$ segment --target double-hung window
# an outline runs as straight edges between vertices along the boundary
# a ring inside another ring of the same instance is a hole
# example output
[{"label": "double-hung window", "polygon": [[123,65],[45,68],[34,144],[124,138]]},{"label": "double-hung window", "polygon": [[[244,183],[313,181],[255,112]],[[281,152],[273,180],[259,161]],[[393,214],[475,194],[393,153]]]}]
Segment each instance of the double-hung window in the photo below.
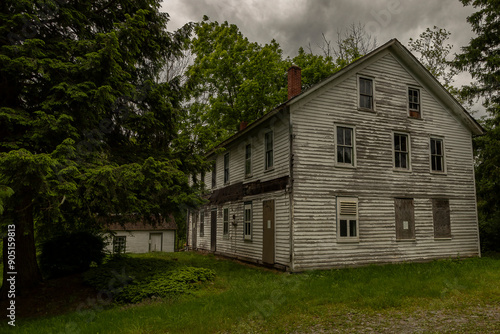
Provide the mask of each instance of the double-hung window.
[{"label": "double-hung window", "polygon": [[369,78],[359,77],[359,108],[364,109],[370,110],[374,110],[373,97],[373,80]]},{"label": "double-hung window", "polygon": [[354,166],[354,130],[352,127],[336,126],[337,133],[336,140],[337,138],[336,147],[337,163],[340,165],[345,165]]},{"label": "double-hung window", "polygon": [[444,150],[443,139],[435,138],[431,138],[430,141],[430,151],[431,167],[431,171],[434,172],[443,172],[445,171],[444,166]]},{"label": "double-hung window", "polygon": [[204,237],[204,213],[203,209],[200,213],[200,229],[199,234],[200,232],[200,237]]},{"label": "double-hung window", "polygon": [[245,202],[244,207],[244,239],[247,240],[251,240],[252,238],[252,202]]},{"label": "double-hung window", "polygon": [[247,144],[245,147],[245,176],[248,177],[252,176],[252,148],[251,144]]},{"label": "double-hung window", "polygon": [[338,241],[341,242],[359,241],[358,222],[358,198],[338,197],[337,200],[337,231]]},{"label": "double-hung window", "polygon": [[274,150],[273,137],[273,131],[270,131],[265,134],[265,169],[267,170],[272,168],[274,163],[273,148]]},{"label": "double-hung window", "polygon": [[229,153],[226,153],[224,156],[224,184],[228,184],[229,182]]},{"label": "double-hung window", "polygon": [[408,88],[408,104],[409,116],[415,118],[421,118],[421,111],[420,94],[420,90],[415,88]]},{"label": "double-hung window", "polygon": [[409,136],[406,134],[394,133],[394,166],[396,169],[409,170],[410,168],[410,159],[409,152],[410,154],[409,145]]},{"label": "double-hung window", "polygon": [[216,187],[216,163],[214,162],[212,169],[212,180],[211,178],[212,189]]}]

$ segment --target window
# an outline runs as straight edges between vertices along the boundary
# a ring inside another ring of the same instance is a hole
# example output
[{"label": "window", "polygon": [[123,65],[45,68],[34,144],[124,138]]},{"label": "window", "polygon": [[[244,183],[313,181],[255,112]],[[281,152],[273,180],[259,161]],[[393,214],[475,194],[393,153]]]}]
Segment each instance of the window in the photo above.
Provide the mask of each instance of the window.
[{"label": "window", "polygon": [[444,158],[443,139],[431,138],[430,141],[431,166],[431,170],[434,172],[444,172]]},{"label": "window", "polygon": [[247,176],[248,177],[252,175],[252,166],[251,155],[252,153],[251,148],[251,144],[247,144],[245,148],[245,176]]},{"label": "window", "polygon": [[433,213],[434,233],[434,238],[451,238],[450,214],[449,201],[448,199],[433,199],[432,202]]},{"label": "window", "polygon": [[229,231],[229,210],[228,208],[224,208],[223,211],[223,235],[227,237],[228,237]]},{"label": "window", "polygon": [[216,186],[216,164],[215,161],[213,166],[212,173],[212,188],[215,188]]},{"label": "window", "polygon": [[204,211],[202,211],[204,210],[200,211],[200,237],[204,237]]},{"label": "window", "polygon": [[229,182],[229,153],[226,153],[224,156],[224,184],[230,183]]},{"label": "window", "polygon": [[354,133],[353,128],[340,126],[337,126],[337,144],[336,148],[337,152],[337,163],[345,165],[349,165],[354,166]]},{"label": "window", "polygon": [[244,239],[247,240],[251,240],[252,238],[252,202],[245,202],[244,207]]},{"label": "window", "polygon": [[113,253],[118,254],[120,254],[125,253],[126,249],[126,236],[114,236],[113,239]]},{"label": "window", "polygon": [[409,161],[409,136],[406,134],[400,134],[394,133],[394,167],[398,169],[409,169],[410,164]]},{"label": "window", "polygon": [[413,199],[405,198],[395,198],[395,209],[396,231],[396,240],[415,240],[415,231],[414,210],[414,206]]},{"label": "window", "polygon": [[373,79],[363,78],[359,77],[359,108],[365,109],[374,110],[373,105]]},{"label": "window", "polygon": [[338,220],[337,230],[338,242],[346,241],[359,241],[358,232],[358,212],[357,214],[358,198],[350,198],[338,197],[337,200],[337,222]]},{"label": "window", "polygon": [[265,170],[269,169],[273,167],[273,133],[274,132],[270,131],[265,134]]},{"label": "window", "polygon": [[415,118],[421,118],[420,105],[420,92],[418,89],[412,88],[408,88],[408,102],[409,116]]}]

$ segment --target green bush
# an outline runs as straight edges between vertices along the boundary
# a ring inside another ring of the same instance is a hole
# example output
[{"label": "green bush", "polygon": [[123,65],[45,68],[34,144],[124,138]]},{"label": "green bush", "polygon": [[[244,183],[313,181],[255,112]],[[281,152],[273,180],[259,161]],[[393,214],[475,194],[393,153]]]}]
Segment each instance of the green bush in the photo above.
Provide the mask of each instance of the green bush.
[{"label": "green bush", "polygon": [[101,264],[106,254],[104,249],[106,245],[103,237],[87,232],[78,232],[76,233],[62,235],[49,240],[42,245],[42,250],[40,258],[40,267],[45,276],[50,277],[58,277],[81,272],[88,270],[92,262]]}]

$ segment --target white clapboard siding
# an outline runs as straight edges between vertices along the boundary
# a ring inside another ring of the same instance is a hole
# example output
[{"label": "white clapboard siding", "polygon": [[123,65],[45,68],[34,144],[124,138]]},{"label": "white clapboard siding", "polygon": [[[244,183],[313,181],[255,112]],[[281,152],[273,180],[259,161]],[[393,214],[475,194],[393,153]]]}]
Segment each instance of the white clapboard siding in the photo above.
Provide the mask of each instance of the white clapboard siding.
[{"label": "white clapboard siding", "polygon": [[[352,75],[344,80],[327,85],[290,108],[294,139],[293,143],[294,163],[293,168],[294,270],[385,262],[391,262],[460,256],[478,256],[477,220],[474,188],[471,134],[463,124],[448,110],[389,53],[375,62],[359,70],[358,74],[374,77],[376,112],[357,111],[357,75]],[[359,243],[337,243],[336,196],[352,196],[358,198]],[[335,124],[355,126],[356,155],[356,168],[336,167],[335,150]],[[414,198],[415,241],[396,241],[394,197]],[[452,238],[448,240],[434,240],[432,213],[432,199],[436,197],[449,198]],[[402,172],[393,170],[393,132],[409,133],[411,148],[411,172]],[[444,138],[446,173],[442,175],[430,172],[430,136]],[[422,119],[409,118],[407,112],[407,85],[419,87],[421,94]]]}]

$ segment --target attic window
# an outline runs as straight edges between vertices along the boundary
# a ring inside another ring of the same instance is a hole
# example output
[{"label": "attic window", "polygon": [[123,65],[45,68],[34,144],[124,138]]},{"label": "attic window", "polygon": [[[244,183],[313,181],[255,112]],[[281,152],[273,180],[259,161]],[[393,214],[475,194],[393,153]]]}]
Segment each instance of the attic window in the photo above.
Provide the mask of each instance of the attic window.
[{"label": "attic window", "polygon": [[420,97],[420,93],[419,89],[413,88],[408,88],[408,104],[409,116],[413,118],[421,118],[421,110]]},{"label": "attic window", "polygon": [[373,101],[373,80],[368,78],[364,78],[360,77],[359,80],[359,108],[362,109],[370,110],[374,110]]}]

